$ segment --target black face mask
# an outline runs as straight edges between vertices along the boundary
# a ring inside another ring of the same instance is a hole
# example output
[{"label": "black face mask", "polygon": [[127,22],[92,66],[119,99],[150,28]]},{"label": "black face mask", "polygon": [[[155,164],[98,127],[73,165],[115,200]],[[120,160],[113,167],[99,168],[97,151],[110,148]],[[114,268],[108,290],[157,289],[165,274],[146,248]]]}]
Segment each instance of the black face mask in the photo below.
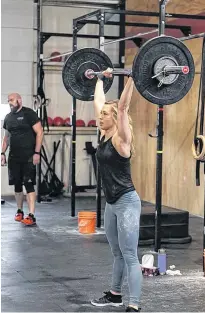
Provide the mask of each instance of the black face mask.
[{"label": "black face mask", "polygon": [[19,110],[20,106],[18,103],[17,106],[14,106],[10,104],[10,108],[12,113],[15,113]]}]

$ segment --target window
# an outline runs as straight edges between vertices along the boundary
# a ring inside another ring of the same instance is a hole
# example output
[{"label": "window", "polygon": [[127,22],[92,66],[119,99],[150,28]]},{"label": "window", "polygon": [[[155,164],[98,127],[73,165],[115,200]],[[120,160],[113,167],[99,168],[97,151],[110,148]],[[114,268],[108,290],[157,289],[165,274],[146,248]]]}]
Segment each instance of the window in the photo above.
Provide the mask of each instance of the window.
[{"label": "window", "polygon": [[5,116],[10,112],[10,108],[9,104],[0,104],[0,119],[1,121],[4,120]]}]

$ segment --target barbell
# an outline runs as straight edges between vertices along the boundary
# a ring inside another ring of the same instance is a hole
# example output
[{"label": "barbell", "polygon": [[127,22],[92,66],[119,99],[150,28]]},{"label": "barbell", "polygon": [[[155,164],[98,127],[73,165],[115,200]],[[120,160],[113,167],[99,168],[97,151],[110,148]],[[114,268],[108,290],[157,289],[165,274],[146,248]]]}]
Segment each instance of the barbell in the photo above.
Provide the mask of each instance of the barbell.
[{"label": "barbell", "polygon": [[188,93],[192,86],[195,73],[195,67],[192,55],[188,48],[178,39],[170,36],[159,36],[149,40],[140,48],[138,53],[135,57],[132,65],[132,69],[115,69],[109,57],[101,50],[94,48],[85,48],[77,50],[68,57],[64,64],[62,72],[62,77],[63,83],[68,93],[77,99],[85,101],[92,101],[94,98],[94,93],[97,79],[97,75],[108,68],[113,68],[112,78],[105,78],[104,83],[104,92],[107,93],[111,87],[113,82],[113,76],[126,75],[124,76],[132,75],[135,86],[138,91],[144,98],[152,103],[160,105],[167,105],[175,103],[181,100]]}]

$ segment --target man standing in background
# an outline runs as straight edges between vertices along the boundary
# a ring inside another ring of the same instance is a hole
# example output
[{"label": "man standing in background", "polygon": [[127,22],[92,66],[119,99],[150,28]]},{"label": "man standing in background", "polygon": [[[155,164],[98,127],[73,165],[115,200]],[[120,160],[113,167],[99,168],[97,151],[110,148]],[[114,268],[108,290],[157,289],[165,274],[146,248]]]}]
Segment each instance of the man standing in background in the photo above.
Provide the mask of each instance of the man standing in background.
[{"label": "man standing in background", "polygon": [[[8,169],[9,181],[9,185],[14,185],[16,204],[17,202],[17,211],[15,215],[15,220],[21,222],[26,225],[36,225],[35,208],[36,195],[34,187],[36,183],[36,166],[40,161],[40,151],[43,139],[43,129],[40,120],[35,112],[30,108],[22,106],[22,97],[17,93],[13,93],[8,96],[8,102],[10,106],[11,112],[5,116],[3,127],[5,131],[2,143],[1,162],[2,166],[6,164],[6,158],[5,153],[9,145]],[[24,217],[23,204],[23,184],[27,193],[27,200],[29,211],[28,216]]]}]

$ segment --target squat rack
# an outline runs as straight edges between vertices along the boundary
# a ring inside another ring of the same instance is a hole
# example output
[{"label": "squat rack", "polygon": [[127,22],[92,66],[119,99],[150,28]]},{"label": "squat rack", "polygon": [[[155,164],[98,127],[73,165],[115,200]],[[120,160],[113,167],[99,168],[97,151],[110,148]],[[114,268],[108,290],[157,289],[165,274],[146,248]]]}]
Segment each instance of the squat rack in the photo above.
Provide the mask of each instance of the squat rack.
[{"label": "squat rack", "polygon": [[[70,33],[66,33],[46,32],[42,31],[42,7],[48,5],[47,3],[45,4],[42,3],[42,0],[34,0],[34,4],[36,4],[36,9],[37,23],[36,27],[37,35],[37,59],[36,63],[37,69],[37,84],[36,95],[38,95],[38,92],[39,86],[42,91],[43,89],[43,83],[42,76],[44,76],[44,61],[51,59],[49,58],[44,58],[44,44],[49,38],[53,36],[58,37],[63,37],[72,38],[74,34]],[[37,185],[37,201],[39,204],[42,200],[40,189],[41,183],[41,169],[42,161],[40,156],[40,162],[37,166],[37,173],[36,177]],[[98,39],[99,37],[98,35],[78,34],[78,37],[81,38]],[[37,112],[40,119],[43,120],[43,106],[40,106]],[[120,38],[119,36],[111,36],[107,35],[109,36],[105,36],[106,39],[111,40],[116,40]],[[75,130],[76,128],[76,118],[75,120]],[[53,4],[53,6],[58,6],[55,4]],[[65,55],[70,53],[68,52],[69,53],[65,53]]]},{"label": "squat rack", "polygon": [[[43,65],[45,60],[49,60],[49,57],[44,59],[44,44],[51,36],[73,38],[73,42],[75,42],[75,36],[77,44],[77,38],[99,39],[99,44],[101,39],[104,44],[107,39],[107,43],[119,40],[125,37],[125,26],[140,27],[150,27],[152,28],[157,27],[157,24],[125,22],[125,18],[126,14],[132,15],[136,15],[136,11],[125,11],[125,0],[123,0],[117,10],[109,9],[104,10],[100,9],[80,17],[73,20],[73,33],[66,33],[46,32],[42,31],[42,7],[49,5],[58,6],[56,1],[56,4],[45,3],[40,0],[33,0],[36,5],[37,26],[36,24],[37,38],[37,88],[36,93],[37,95],[39,86],[43,91],[42,79],[42,75],[44,75],[44,67]],[[71,148],[72,156],[72,168],[71,197],[71,216],[75,216],[75,143],[73,143]],[[99,24],[101,33],[95,35],[83,34],[79,34],[79,31],[87,24]],[[121,41],[119,45],[119,62],[114,66],[122,68],[124,65],[125,42]],[[119,35],[117,36],[104,35],[104,25],[119,26]],[[37,167],[37,202],[40,203],[42,199],[40,191],[41,179],[41,158],[40,163]],[[74,114],[76,107],[75,101],[74,99],[72,114],[72,142],[76,141],[76,114]],[[189,26],[168,25],[167,27],[171,29],[180,29],[185,36],[191,33],[191,27]],[[124,86],[124,81],[123,77],[119,77],[118,95],[120,95]],[[120,14],[120,18],[119,22],[115,21],[110,21],[110,18],[115,14]],[[42,121],[43,118],[43,108],[41,105],[38,111],[38,115]],[[141,40],[140,38],[133,38],[132,41],[139,47]],[[101,227],[100,213],[98,215],[98,227]],[[100,206],[101,199],[98,195],[98,209]],[[94,17],[95,20],[89,19]],[[65,55],[70,53],[68,51]],[[142,11],[138,14],[141,15]],[[74,32],[74,27],[76,28]],[[100,191],[96,193],[99,194]],[[98,212],[100,212],[99,208]]]},{"label": "squat rack", "polygon": [[[126,15],[135,16],[149,16],[163,18],[164,21],[166,19],[164,18],[205,20],[205,17],[200,15],[176,14],[161,12],[161,10],[165,5],[166,0],[160,0],[160,8],[159,12],[153,12],[133,11],[125,10],[125,0],[123,0],[117,9],[99,9],[95,11],[73,19],[73,34],[65,33],[54,33],[42,32],[41,26],[42,18],[41,10],[42,6],[41,0],[34,0],[37,5],[37,71],[37,88],[40,84],[42,71],[43,69],[43,45],[51,36],[72,37],[73,39],[73,51],[77,50],[77,38],[94,38],[99,40],[99,48],[104,51],[105,40],[107,39],[119,41],[119,64],[115,65],[115,67],[124,68],[125,42],[125,26],[157,28],[160,24],[148,23],[130,23],[125,20]],[[72,116],[72,135],[71,158],[72,165],[71,168],[71,216],[75,216],[75,189],[76,185],[75,178],[76,154],[76,99],[73,97]],[[156,191],[156,211],[155,244],[155,249],[160,248],[160,242],[161,238],[160,234],[161,216],[161,197],[162,165],[162,156],[157,157],[157,170]],[[97,202],[97,227],[101,227],[101,181],[98,169],[97,188],[96,198]],[[163,145],[163,112],[158,109],[158,116],[157,139],[158,145]],[[79,34],[79,31],[87,24],[99,24],[99,31],[98,35]],[[188,38],[191,33],[191,27],[182,25],[173,25],[167,24],[165,29],[178,29],[182,32],[184,36]],[[119,26],[119,36],[105,36],[105,25],[112,25]],[[41,162],[39,163],[37,174],[37,201],[41,202],[40,192],[41,172]],[[124,81],[123,77],[119,78],[118,95],[119,97],[124,87]],[[129,38],[139,47],[140,47],[142,39],[133,36],[133,38]],[[109,21],[113,15],[120,15],[120,21],[118,22]],[[42,118],[42,106],[38,111],[39,116]],[[98,139],[99,137],[99,132],[97,131]]]},{"label": "squat rack", "polygon": [[[165,18],[184,19],[192,19],[205,20],[205,16],[197,15],[181,14],[165,13],[166,0],[159,0],[159,12],[153,12],[131,11],[125,10],[125,2],[121,4],[121,8],[117,10],[100,9],[88,14],[73,19],[73,51],[77,51],[77,41],[78,33],[85,24],[99,24],[99,49],[104,50],[105,40],[105,25],[120,25],[120,38],[124,37],[124,40],[115,40],[115,42],[119,41],[119,62],[120,68],[124,68],[125,44],[125,40],[129,39],[125,37],[125,26],[138,26],[153,28],[158,26],[158,35],[164,34],[165,26]],[[157,153],[156,180],[156,204],[155,208],[156,212],[155,221],[155,251],[158,251],[161,245],[161,235],[160,231],[161,227],[161,205],[162,183],[162,153]],[[73,96],[72,121],[72,149],[71,151],[72,165],[71,172],[72,170],[71,205],[71,216],[75,216],[75,177],[76,143],[76,100]],[[157,142],[157,151],[162,151],[163,147],[163,108],[158,105],[156,134]],[[159,24],[139,23],[130,23],[125,21],[126,15],[148,16],[157,17],[159,18]],[[98,171],[96,196],[97,208],[96,206],[97,216],[97,227],[101,227],[101,182],[99,170]],[[166,29],[180,29],[184,36],[184,40],[189,39],[189,35],[191,35],[191,26],[174,25],[166,24]],[[118,95],[119,97],[124,87],[124,77],[119,78]],[[120,15],[120,22],[115,22],[109,21],[110,17],[115,14]],[[131,40],[140,48],[142,38],[128,38]],[[98,139],[99,141],[99,130],[97,130]],[[95,18],[95,20],[91,20],[91,18]],[[110,45],[113,42],[109,42]]]}]

